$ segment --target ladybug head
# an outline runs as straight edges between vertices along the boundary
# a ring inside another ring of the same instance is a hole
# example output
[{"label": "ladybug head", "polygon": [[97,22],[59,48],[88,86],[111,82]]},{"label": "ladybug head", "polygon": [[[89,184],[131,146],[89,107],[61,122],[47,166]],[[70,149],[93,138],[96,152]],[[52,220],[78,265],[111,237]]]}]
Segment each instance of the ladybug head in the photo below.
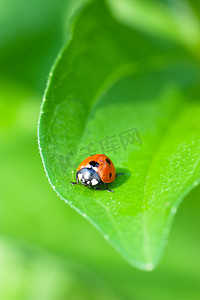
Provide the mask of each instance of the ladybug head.
[{"label": "ladybug head", "polygon": [[80,170],[79,170],[76,175],[77,175],[78,179],[83,185],[88,186],[93,186],[98,185],[101,181],[101,180],[98,174],[94,169],[90,168],[84,168]]}]

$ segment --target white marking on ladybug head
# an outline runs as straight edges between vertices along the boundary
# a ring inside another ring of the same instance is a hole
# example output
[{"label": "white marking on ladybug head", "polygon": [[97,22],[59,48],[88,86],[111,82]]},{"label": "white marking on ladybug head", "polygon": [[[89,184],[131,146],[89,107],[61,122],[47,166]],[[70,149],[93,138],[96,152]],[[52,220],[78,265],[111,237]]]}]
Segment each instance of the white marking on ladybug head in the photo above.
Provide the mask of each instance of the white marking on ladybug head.
[{"label": "white marking on ladybug head", "polygon": [[94,169],[97,173],[98,169],[97,167],[93,167],[93,171]]},{"label": "white marking on ladybug head", "polygon": [[85,173],[84,176],[85,179],[89,179],[90,177],[90,172],[89,171]]},{"label": "white marking on ladybug head", "polygon": [[89,164],[84,167],[86,168],[91,168],[93,167]]},{"label": "white marking on ladybug head", "polygon": [[78,179],[81,180],[83,176],[83,174],[79,173],[78,175]]},{"label": "white marking on ladybug head", "polygon": [[92,179],[91,181],[92,185],[97,185],[98,183],[99,182],[95,179]]}]

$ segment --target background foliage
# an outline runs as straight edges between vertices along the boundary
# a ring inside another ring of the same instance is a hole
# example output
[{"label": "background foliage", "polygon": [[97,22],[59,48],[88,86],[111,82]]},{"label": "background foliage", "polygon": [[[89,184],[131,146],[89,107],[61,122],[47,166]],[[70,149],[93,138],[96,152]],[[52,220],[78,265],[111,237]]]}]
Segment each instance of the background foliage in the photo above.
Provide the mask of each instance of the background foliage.
[{"label": "background foliage", "polygon": [[[145,273],[130,266],[114,251],[94,228],[85,220],[61,201],[50,188],[44,173],[37,147],[37,139],[36,130],[41,100],[50,67],[60,48],[68,38],[68,18],[75,8],[79,3],[59,1],[59,3],[30,1],[25,5],[23,1],[1,1],[1,27],[0,72],[1,84],[0,97],[1,159],[0,242],[0,299],[9,299],[101,299],[198,299],[200,294],[199,281],[199,271],[200,267],[199,256],[200,249],[199,242],[199,233],[200,223],[199,216],[200,206],[199,202],[200,190],[198,186],[186,197],[177,214],[172,230],[164,257],[157,269],[150,273]],[[166,17],[165,28],[166,24],[170,24],[169,16],[179,15],[179,7],[172,5],[170,1],[149,1],[148,8],[153,6],[146,28],[150,27],[148,22],[155,20],[155,12],[163,12]],[[186,5],[193,8],[195,15],[195,25],[198,30],[199,6],[196,2],[189,1]],[[188,42],[184,43],[197,56],[198,38],[193,46]],[[147,3],[143,0],[141,5],[137,6],[138,17],[141,11],[145,11]],[[144,28],[145,24],[138,24],[139,29]],[[158,22],[162,23],[164,18],[160,18]],[[170,35],[170,30],[165,29]]]}]

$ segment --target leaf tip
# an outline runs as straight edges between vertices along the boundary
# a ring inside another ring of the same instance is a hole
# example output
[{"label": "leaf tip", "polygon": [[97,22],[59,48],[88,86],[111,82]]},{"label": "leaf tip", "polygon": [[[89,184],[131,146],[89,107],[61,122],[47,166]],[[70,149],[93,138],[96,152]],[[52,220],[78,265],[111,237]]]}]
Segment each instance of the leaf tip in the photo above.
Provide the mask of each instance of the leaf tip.
[{"label": "leaf tip", "polygon": [[154,270],[155,266],[153,263],[148,263],[144,265],[145,269],[145,270],[150,272],[150,271]]},{"label": "leaf tip", "polygon": [[134,261],[130,262],[130,259],[129,261],[131,264],[132,265],[137,268],[143,271],[150,272],[154,270],[156,268],[157,264],[152,262],[144,263],[145,262]]}]

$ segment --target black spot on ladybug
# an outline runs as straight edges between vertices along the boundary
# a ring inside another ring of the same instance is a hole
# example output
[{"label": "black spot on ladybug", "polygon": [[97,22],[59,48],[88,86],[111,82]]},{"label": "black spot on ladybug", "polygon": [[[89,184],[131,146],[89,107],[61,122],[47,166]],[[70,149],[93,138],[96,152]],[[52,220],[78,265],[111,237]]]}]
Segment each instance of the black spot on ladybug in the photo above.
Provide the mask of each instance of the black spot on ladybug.
[{"label": "black spot on ladybug", "polygon": [[98,167],[99,165],[99,163],[94,161],[90,161],[89,164],[93,167]]},{"label": "black spot on ladybug", "polygon": [[107,158],[106,157],[106,162],[110,164],[111,164],[111,161]]},{"label": "black spot on ladybug", "polygon": [[109,173],[109,177],[111,178],[112,177],[112,173]]}]

